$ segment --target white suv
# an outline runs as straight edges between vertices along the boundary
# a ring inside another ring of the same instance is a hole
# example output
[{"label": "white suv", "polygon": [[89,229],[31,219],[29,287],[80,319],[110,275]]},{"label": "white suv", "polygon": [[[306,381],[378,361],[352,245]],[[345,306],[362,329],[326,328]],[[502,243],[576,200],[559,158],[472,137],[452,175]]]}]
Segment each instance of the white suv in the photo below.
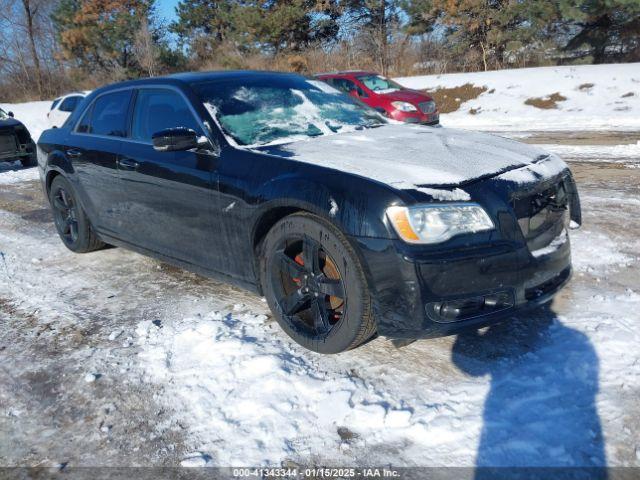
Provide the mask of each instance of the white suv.
[{"label": "white suv", "polygon": [[80,92],[71,93],[55,99],[52,104],[50,110],[47,114],[47,116],[50,126],[53,128],[62,126],[66,120],[84,98],[90,91]]}]

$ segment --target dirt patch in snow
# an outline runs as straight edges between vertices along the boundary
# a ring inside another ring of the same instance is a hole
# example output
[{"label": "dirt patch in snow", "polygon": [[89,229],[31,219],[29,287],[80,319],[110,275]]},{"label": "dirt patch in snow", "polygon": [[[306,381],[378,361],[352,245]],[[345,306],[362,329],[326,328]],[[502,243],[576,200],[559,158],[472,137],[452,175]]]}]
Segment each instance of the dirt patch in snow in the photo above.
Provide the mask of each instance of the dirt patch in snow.
[{"label": "dirt patch in snow", "polygon": [[635,93],[633,92],[629,92],[621,96],[621,98],[629,98],[635,96]]},{"label": "dirt patch in snow", "polygon": [[435,100],[440,112],[444,114],[453,112],[458,110],[463,103],[477,98],[489,89],[485,86],[480,87],[467,82],[466,84],[457,87],[449,88],[440,88],[426,92]]},{"label": "dirt patch in snow", "polygon": [[550,95],[543,97],[531,98],[527,99],[524,103],[533,107],[546,110],[551,109],[557,109],[559,102],[567,101],[567,97],[564,96],[557,92]]},{"label": "dirt patch in snow", "polygon": [[640,131],[573,131],[575,132],[560,131],[552,132],[535,131],[533,132],[528,132],[526,136],[514,136],[513,138],[525,143],[534,144],[546,144],[569,145],[609,145],[613,146],[618,145],[634,144],[640,141]]},{"label": "dirt patch in snow", "polygon": [[592,89],[595,85],[596,84],[590,83],[584,83],[580,85],[579,85],[578,89],[581,91],[587,91]]}]

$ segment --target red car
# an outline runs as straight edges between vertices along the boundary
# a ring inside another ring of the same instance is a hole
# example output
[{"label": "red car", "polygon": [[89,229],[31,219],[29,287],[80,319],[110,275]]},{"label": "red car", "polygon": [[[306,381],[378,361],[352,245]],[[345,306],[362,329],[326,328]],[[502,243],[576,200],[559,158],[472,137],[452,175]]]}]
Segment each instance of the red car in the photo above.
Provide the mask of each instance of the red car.
[{"label": "red car", "polygon": [[335,72],[333,73],[319,74],[315,76],[336,88],[345,92],[393,119],[410,123],[418,123],[432,125],[439,123],[439,113],[433,99],[423,92],[407,89],[393,81],[373,72],[359,71]]}]

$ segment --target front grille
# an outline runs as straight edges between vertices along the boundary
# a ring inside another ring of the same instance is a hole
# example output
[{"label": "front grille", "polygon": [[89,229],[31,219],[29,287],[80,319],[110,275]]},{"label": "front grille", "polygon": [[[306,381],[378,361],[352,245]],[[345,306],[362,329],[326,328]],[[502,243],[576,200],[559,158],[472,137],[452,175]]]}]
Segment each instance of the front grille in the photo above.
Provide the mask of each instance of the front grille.
[{"label": "front grille", "polygon": [[0,155],[8,155],[16,153],[17,149],[17,145],[15,136],[11,134],[7,135],[0,135]]},{"label": "front grille", "polygon": [[512,205],[522,233],[526,241],[530,251],[539,250],[549,245],[562,231],[568,223],[569,196],[565,177],[552,183],[544,185],[534,191],[524,192],[517,192],[512,198]]},{"label": "front grille", "polygon": [[422,102],[418,104],[419,109],[424,113],[427,114],[434,113],[436,110],[436,106],[435,102],[431,101],[426,101],[428,102]]}]

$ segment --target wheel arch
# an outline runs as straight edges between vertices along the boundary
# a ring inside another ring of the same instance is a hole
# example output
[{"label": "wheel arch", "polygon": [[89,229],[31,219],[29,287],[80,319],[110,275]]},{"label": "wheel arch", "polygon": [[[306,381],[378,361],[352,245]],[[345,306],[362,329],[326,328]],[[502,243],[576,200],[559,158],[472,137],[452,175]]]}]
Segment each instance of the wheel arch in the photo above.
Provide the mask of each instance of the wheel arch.
[{"label": "wheel arch", "polygon": [[355,252],[365,273],[365,276],[368,281],[372,278],[369,266],[361,250],[361,246],[344,229],[335,218],[330,215],[325,211],[311,204],[307,204],[300,202],[277,204],[266,210],[258,219],[254,227],[252,239],[254,271],[256,275],[256,283],[259,293],[263,294],[260,278],[260,259],[262,254],[261,250],[263,242],[269,232],[279,221],[288,216],[299,213],[311,215],[331,224],[342,233]]},{"label": "wheel arch", "polygon": [[54,178],[63,174],[57,170],[51,169],[46,173],[45,180],[46,195],[49,196],[51,188]]}]

